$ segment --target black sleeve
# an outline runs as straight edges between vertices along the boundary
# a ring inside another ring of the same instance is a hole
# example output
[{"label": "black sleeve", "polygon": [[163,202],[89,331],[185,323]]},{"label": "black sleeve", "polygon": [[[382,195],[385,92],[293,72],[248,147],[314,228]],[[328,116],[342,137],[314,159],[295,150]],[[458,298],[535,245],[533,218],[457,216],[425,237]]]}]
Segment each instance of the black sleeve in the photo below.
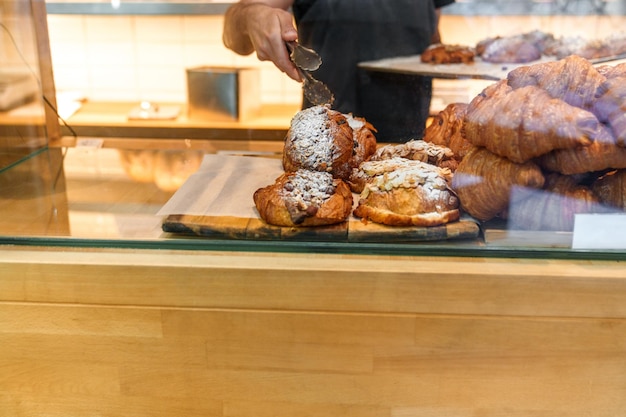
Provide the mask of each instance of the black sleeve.
[{"label": "black sleeve", "polygon": [[434,0],[435,8],[440,8],[451,4],[455,2],[455,0]]}]

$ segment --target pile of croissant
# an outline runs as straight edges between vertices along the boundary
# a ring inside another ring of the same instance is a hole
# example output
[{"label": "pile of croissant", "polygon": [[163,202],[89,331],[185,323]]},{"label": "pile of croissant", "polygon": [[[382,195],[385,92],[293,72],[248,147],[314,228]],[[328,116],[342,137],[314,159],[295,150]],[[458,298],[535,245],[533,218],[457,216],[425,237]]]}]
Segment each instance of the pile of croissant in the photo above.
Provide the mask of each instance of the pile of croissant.
[{"label": "pile of croissant", "polygon": [[457,104],[445,109],[427,130],[425,140],[429,140],[428,131],[438,128],[450,112],[457,122],[455,131],[445,136],[432,135],[444,139],[442,145],[450,147],[460,161],[450,185],[458,197],[463,210],[478,220],[485,221],[498,217],[507,218],[511,227],[530,230],[572,230],[574,214],[626,210],[626,64],[594,66],[585,59],[574,55],[561,60],[524,66],[511,71],[506,78],[489,86],[466,105]]}]

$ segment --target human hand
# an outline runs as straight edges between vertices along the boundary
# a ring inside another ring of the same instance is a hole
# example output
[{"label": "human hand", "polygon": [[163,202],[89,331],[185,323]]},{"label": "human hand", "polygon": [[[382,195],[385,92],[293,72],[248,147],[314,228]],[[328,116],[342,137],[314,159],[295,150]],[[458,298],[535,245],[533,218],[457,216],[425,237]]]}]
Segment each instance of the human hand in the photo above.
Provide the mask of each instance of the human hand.
[{"label": "human hand", "polygon": [[247,33],[256,53],[258,59],[262,61],[272,61],[277,68],[296,81],[302,81],[300,74],[289,57],[289,52],[286,46],[286,42],[297,40],[297,32],[293,23],[293,16],[287,11],[260,3],[252,3],[247,6],[246,21]]}]

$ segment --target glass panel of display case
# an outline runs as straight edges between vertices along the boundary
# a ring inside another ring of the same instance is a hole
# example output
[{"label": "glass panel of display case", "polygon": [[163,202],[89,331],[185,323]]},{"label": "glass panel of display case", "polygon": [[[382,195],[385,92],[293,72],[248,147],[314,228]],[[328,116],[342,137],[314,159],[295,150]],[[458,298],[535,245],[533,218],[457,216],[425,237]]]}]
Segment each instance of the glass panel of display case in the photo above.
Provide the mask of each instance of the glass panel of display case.
[{"label": "glass panel of display case", "polygon": [[54,89],[51,76],[51,69],[45,12],[43,2],[20,0],[1,0],[0,6],[0,168],[5,168],[42,149],[46,146],[49,134],[56,134],[56,116],[49,110],[55,106]]}]

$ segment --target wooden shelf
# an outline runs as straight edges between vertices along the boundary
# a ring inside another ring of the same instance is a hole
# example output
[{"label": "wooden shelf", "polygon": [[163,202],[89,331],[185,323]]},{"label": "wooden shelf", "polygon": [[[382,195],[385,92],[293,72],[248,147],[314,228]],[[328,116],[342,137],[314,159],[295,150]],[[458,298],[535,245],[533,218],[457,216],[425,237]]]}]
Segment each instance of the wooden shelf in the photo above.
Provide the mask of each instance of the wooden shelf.
[{"label": "wooden shelf", "polygon": [[[180,114],[175,120],[128,120],[128,113],[139,103],[117,102],[92,102],[88,101],[73,115],[67,119],[67,123],[78,136],[132,138],[171,139],[177,138],[184,139],[196,139],[273,140],[282,141],[287,130],[292,117],[299,109],[299,105],[266,105],[261,108],[257,116],[245,120],[233,121],[192,120],[187,117],[185,104],[168,103],[168,105],[180,105]],[[71,136],[72,132],[65,126],[61,126],[64,136]]]}]

